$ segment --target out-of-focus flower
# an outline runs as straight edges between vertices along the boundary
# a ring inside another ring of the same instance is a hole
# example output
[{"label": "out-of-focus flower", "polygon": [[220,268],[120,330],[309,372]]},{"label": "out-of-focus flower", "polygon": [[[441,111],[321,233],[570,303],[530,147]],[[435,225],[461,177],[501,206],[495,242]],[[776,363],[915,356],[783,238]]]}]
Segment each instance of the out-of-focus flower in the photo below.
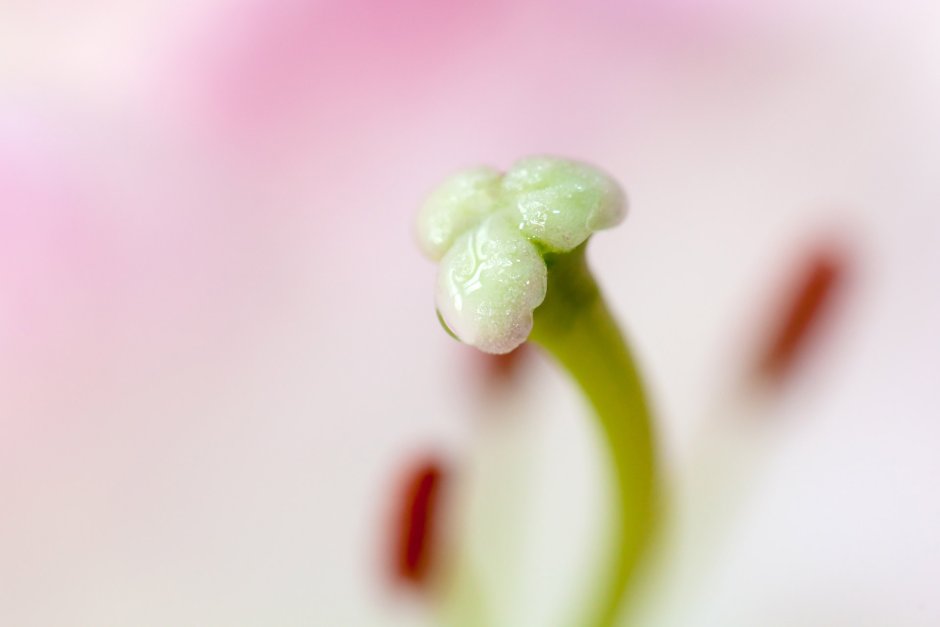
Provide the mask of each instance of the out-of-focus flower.
[{"label": "out-of-focus flower", "polygon": [[[784,436],[715,571],[701,581],[698,600],[659,610],[648,625],[937,624],[936,499],[926,498],[937,472],[934,375],[940,311],[935,170],[939,157],[936,7],[920,2],[809,3],[542,1],[473,2],[342,0],[0,2],[0,499],[13,515],[0,517],[0,623],[26,627],[73,624],[389,624],[383,587],[373,579],[389,470],[416,439],[459,449],[473,440],[486,469],[492,511],[513,511],[512,521],[495,520],[472,548],[506,625],[549,626],[584,592],[574,589],[601,511],[587,433],[568,418],[584,408],[543,360],[531,359],[513,394],[466,393],[466,370],[452,364],[468,354],[436,329],[426,287],[432,270],[414,251],[408,231],[415,204],[454,163],[506,162],[517,155],[542,151],[598,161],[630,180],[636,223],[623,240],[597,241],[590,252],[616,310],[627,311],[663,422],[663,443],[670,471],[680,468],[702,410],[748,352],[727,339],[741,337],[739,319],[772,278],[766,273],[802,234],[835,222],[862,251],[850,260],[854,301],[832,334],[790,375],[774,412],[812,417]],[[518,437],[479,438],[482,427]],[[480,412],[518,420],[473,421]]]}]

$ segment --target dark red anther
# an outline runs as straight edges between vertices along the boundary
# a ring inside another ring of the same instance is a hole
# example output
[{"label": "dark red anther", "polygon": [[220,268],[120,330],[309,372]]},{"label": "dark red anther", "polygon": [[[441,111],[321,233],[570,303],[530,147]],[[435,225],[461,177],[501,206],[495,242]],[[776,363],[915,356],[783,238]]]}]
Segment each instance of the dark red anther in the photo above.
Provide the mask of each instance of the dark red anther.
[{"label": "dark red anther", "polygon": [[780,316],[774,326],[767,345],[759,355],[758,374],[770,381],[782,381],[789,373],[801,352],[806,348],[820,322],[830,307],[834,294],[844,277],[844,257],[834,248],[825,248],[817,251],[809,258],[799,277],[792,294],[784,303]]},{"label": "dark red anther", "polygon": [[415,465],[405,477],[396,512],[393,563],[394,573],[397,579],[406,583],[420,586],[426,582],[433,568],[434,550],[439,526],[441,493],[444,473],[439,462],[430,459]]},{"label": "dark red anther", "polygon": [[527,343],[522,344],[508,354],[494,355],[482,353],[475,351],[473,356],[475,361],[481,365],[484,386],[498,386],[506,384],[512,381],[524,366],[530,355],[531,349]]},{"label": "dark red anther", "polygon": [[493,378],[500,379],[504,379],[511,376],[518,362],[518,358],[520,354],[520,348],[509,353],[500,355],[485,355],[488,372]]}]

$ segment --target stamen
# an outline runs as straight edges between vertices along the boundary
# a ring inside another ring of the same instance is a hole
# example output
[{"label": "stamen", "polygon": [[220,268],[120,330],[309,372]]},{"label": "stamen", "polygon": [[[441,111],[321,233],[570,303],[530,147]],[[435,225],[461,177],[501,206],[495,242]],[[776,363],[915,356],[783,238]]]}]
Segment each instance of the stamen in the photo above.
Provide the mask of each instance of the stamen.
[{"label": "stamen", "polygon": [[405,478],[398,503],[395,534],[393,538],[394,545],[393,559],[394,575],[401,582],[419,587],[425,584],[434,566],[434,556],[433,551],[438,531],[439,508],[444,472],[440,463],[434,459],[428,459],[413,467]]},{"label": "stamen", "polygon": [[799,356],[806,350],[813,338],[817,328],[831,306],[834,294],[844,280],[845,263],[842,254],[836,249],[829,247],[816,251],[807,261],[796,286],[784,307],[765,348],[760,354],[757,370],[759,376],[773,382],[780,382],[788,376]]}]

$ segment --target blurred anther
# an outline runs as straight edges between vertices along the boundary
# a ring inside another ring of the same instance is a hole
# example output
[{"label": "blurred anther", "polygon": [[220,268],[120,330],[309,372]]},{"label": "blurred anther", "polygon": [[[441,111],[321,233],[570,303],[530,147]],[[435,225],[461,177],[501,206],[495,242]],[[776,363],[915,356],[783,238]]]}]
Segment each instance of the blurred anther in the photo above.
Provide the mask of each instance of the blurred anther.
[{"label": "blurred anther", "polygon": [[806,261],[798,276],[792,292],[783,302],[779,316],[771,328],[767,343],[759,354],[757,373],[761,378],[773,382],[782,382],[789,374],[800,355],[810,343],[817,332],[817,328],[831,306],[834,294],[843,281],[845,272],[845,259],[839,250],[831,247],[817,249]]},{"label": "blurred anther", "polygon": [[523,366],[531,350],[525,343],[508,353],[497,355],[475,352],[473,356],[474,360],[482,365],[484,381],[488,385],[500,385],[513,381]]},{"label": "blurred anther", "polygon": [[398,498],[393,541],[393,568],[396,579],[409,585],[421,586],[426,583],[434,566],[434,550],[439,530],[441,493],[444,474],[441,464],[436,459],[428,459],[412,467],[404,478]]}]

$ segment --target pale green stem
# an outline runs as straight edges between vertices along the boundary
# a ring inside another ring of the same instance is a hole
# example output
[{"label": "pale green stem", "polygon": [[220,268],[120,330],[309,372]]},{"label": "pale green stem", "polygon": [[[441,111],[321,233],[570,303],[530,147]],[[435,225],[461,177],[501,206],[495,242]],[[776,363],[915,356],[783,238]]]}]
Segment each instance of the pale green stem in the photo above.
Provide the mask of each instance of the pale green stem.
[{"label": "pale green stem", "polygon": [[639,374],[625,342],[589,270],[582,245],[569,253],[544,255],[550,273],[546,299],[535,312],[535,325],[530,339],[544,348],[573,376],[594,409],[613,467],[617,502],[614,544],[609,554],[611,560],[606,581],[594,588],[600,597],[590,619],[578,623],[578,627],[608,627],[616,623],[638,563],[650,540],[656,516],[656,480],[654,444],[649,410]]},{"label": "pale green stem", "polygon": [[460,562],[445,593],[444,602],[438,609],[438,622],[445,627],[485,627],[492,624],[486,599],[478,578],[471,562],[471,555],[459,555]]}]

